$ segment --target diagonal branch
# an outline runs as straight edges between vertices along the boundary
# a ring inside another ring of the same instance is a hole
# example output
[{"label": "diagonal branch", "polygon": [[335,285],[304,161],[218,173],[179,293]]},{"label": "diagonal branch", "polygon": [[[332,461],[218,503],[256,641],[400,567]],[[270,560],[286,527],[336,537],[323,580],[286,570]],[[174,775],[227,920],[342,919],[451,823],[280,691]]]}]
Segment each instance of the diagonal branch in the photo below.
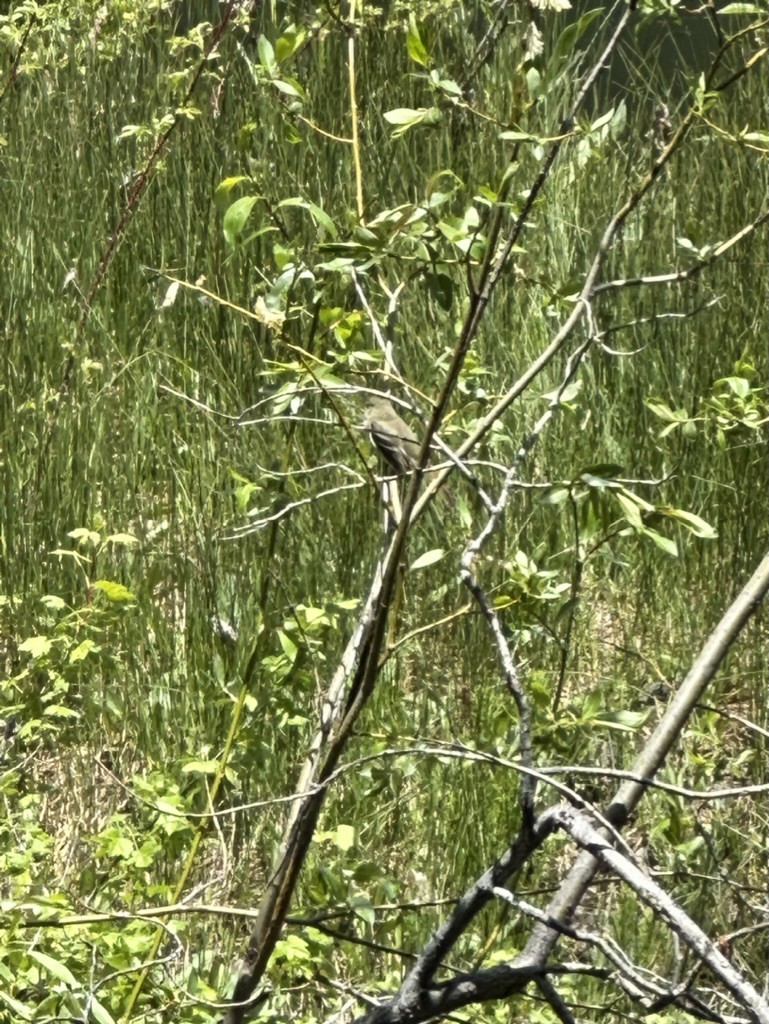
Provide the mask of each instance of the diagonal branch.
[{"label": "diagonal branch", "polygon": [[[748,620],[769,589],[769,553],[767,553],[744,588],[727,610],[703,647],[663,717],[631,769],[633,777],[621,786],[605,814],[615,827],[622,828],[636,807],[685,726],[699,699]],[[548,908],[549,916],[562,923],[568,923],[587,890],[598,868],[598,861],[587,851],[578,857],[563,884]],[[546,926],[538,925],[532,934],[522,956],[539,961],[546,959],[557,942],[558,934]]]},{"label": "diagonal branch", "polygon": [[[470,1004],[519,995],[538,974],[531,969],[543,970],[560,935],[568,928],[575,911],[598,870],[604,851],[610,850],[621,856],[610,844],[606,830],[590,828],[591,845],[580,856],[545,913],[544,921],[536,925],[526,946],[514,962],[454,977],[443,984],[420,984],[428,980],[480,910],[494,897],[493,889],[525,864],[533,852],[552,834],[554,825],[578,831],[575,821],[586,822],[571,809],[562,804],[539,815],[530,833],[525,829],[499,861],[463,896],[449,919],[435,933],[395,997],[355,1024],[414,1024],[441,1016]],[[754,611],[769,590],[769,552],[704,644],[669,708],[631,770],[634,777],[623,784],[604,815],[617,830],[625,824],[685,726],[697,702]],[[762,1024],[769,1024],[769,1019],[755,1013],[754,991],[744,980],[729,975],[728,987]],[[663,917],[673,920],[668,896]],[[622,869],[633,863],[622,855]],[[721,960],[713,960],[720,972],[724,969]],[[697,950],[706,948],[697,936]],[[638,868],[632,869],[645,879]]]},{"label": "diagonal branch", "polygon": [[664,919],[670,926],[724,984],[744,1008],[761,1024],[769,1024],[769,1005],[717,948],[715,944],[666,892],[615,848],[582,816],[569,809],[563,809],[558,815],[561,825],[588,854],[617,875],[630,886],[643,902],[652,908],[656,916]]}]

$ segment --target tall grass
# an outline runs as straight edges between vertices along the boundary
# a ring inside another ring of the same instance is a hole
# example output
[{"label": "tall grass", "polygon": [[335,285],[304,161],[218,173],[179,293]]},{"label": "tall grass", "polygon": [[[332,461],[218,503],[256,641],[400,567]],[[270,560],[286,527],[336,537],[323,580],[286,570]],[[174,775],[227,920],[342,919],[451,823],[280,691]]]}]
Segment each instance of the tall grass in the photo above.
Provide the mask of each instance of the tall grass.
[{"label": "tall grass", "polygon": [[[29,887],[99,907],[149,902],[176,879],[186,845],[182,830],[141,869],[109,850],[103,835],[116,814],[139,846],[153,824],[132,788],[136,779],[191,811],[205,808],[206,763],[220,754],[235,693],[254,650],[258,661],[224,799],[231,803],[280,796],[289,788],[312,726],[318,687],[346,640],[351,610],[339,602],[360,597],[381,541],[380,514],[371,486],[326,497],[239,543],[221,538],[244,519],[236,491],[243,477],[257,485],[246,504],[275,509],[312,492],[313,479],[280,474],[333,462],[354,464],[348,439],[323,399],[306,401],[299,424],[269,417],[249,428],[231,418],[299,375],[290,349],[232,310],[185,290],[165,309],[166,272],[250,309],[272,264],[272,234],[239,253],[225,246],[215,188],[228,175],[248,174],[270,208],[291,195],[317,202],[347,234],[354,228],[351,151],[299,122],[302,143],[288,142],[280,96],[255,86],[232,34],[221,47],[222,91],[205,79],[196,98],[202,114],[179,129],[124,235],[82,330],[82,301],[127,199],[124,182],[143,167],[151,142],[118,139],[125,124],[146,124],[177,100],[169,74],[184,62],[167,47],[173,18],[144,6],[134,34],[108,22],[89,44],[96,13],[84,4],[74,37],[56,4],[31,37],[23,71],[0,105],[1,162],[0,545],[2,696],[39,756],[10,786],[5,801],[18,833],[26,805],[51,841]],[[663,439],[645,400],[655,397],[696,414],[710,388],[746,356],[766,380],[766,246],[758,233],[691,283],[618,292],[594,310],[600,329],[635,320],[606,343],[626,356],[595,349],[582,370],[582,394],[559,414],[527,469],[529,483],[573,479],[589,465],[617,462],[629,478],[667,480],[645,497],[701,515],[719,531],[713,543],[679,534],[679,558],[669,559],[649,542],[609,545],[587,565],[566,680],[566,711],[555,720],[548,710],[562,652],[535,624],[519,636],[519,656],[534,697],[537,739],[543,758],[566,764],[626,765],[640,739],[580,720],[590,693],[608,710],[655,708],[662,675],[673,681],[766,544],[767,465],[761,440],[738,430],[722,450],[705,431]],[[516,826],[513,772],[402,752],[345,776],[331,796],[297,902],[300,910],[454,896],[494,858]],[[625,133],[580,164],[570,156],[557,165],[509,283],[496,296],[447,421],[446,436],[456,441],[541,350],[555,328],[609,216],[648,165],[653,106],[672,89],[666,68],[632,47]],[[446,626],[416,636],[393,654],[351,754],[456,740],[510,758],[515,755],[515,723],[482,622],[469,611]],[[391,139],[382,111],[431,103],[406,54],[401,25],[374,17],[359,30],[357,45],[367,215],[423,198],[429,177],[450,167],[463,181],[454,213],[500,179],[509,150],[493,125],[448,112],[450,128]],[[637,210],[608,263],[607,276],[655,274],[686,264],[681,236],[698,247],[725,239],[758,214],[767,192],[765,158],[702,122],[653,195]],[[222,903],[251,905],[274,856],[282,810],[223,820],[193,878]],[[441,546],[448,554],[436,567],[406,576],[395,637],[452,613],[466,601],[456,582],[457,555],[480,512],[464,493],[465,516],[424,517],[409,556]],[[679,878],[692,835],[709,828],[700,874],[680,883],[693,905],[749,856],[728,815],[706,822],[660,798],[643,814],[664,867]],[[503,591],[517,549],[569,579],[574,539],[569,513],[517,493],[486,574]],[[406,378],[430,395],[463,310],[442,310],[417,279],[399,300],[395,351]],[[333,135],[349,134],[345,36],[333,28],[299,55],[294,72],[309,96],[303,115]],[[765,620],[758,620],[718,689],[720,707],[765,720]],[[518,44],[512,35],[478,81],[475,104],[515,123],[542,123],[506,70]],[[482,457],[508,462],[544,407],[540,396],[559,384],[563,363],[554,364],[481,449]],[[203,995],[218,989],[242,935],[215,922],[192,926]],[[426,13],[425,37],[457,75],[472,43],[466,13],[454,8],[446,19]],[[758,128],[766,102],[766,79],[750,73],[717,108],[721,125]],[[100,648],[78,663],[63,658],[13,681],[30,660],[19,644],[42,635],[92,641]],[[442,913],[426,909],[417,922],[392,912],[370,934],[417,950]],[[398,971],[396,959],[356,947],[327,961],[352,979]],[[729,771],[716,749],[738,753],[745,735],[703,711],[714,751],[701,768],[707,780]],[[471,964],[498,931],[505,949],[517,947],[523,926],[494,912],[461,952]],[[616,939],[645,953],[658,938],[610,891]],[[131,532],[140,544],[82,547],[83,564],[55,550],[76,548],[69,531],[85,527],[106,536]],[[102,609],[90,586],[101,578],[123,583],[136,597],[126,609]],[[287,209],[285,223],[311,261],[318,241],[308,217]],[[306,644],[298,626],[300,605],[324,608],[329,624]],[[345,376],[345,352],[321,329],[312,352]],[[325,864],[337,825],[356,823],[356,846]],[[741,913],[710,900],[702,914],[726,932]],[[286,331],[296,345],[313,336],[310,302]],[[553,126],[570,84],[565,77],[542,102]],[[280,34],[272,4],[255,15],[252,33]],[[522,149],[513,196],[530,186],[533,158]],[[543,890],[555,882],[556,860],[524,885]],[[239,627],[234,649],[211,626],[219,617]],[[673,776],[697,761],[700,738],[669,768]],[[657,313],[689,311],[718,299],[693,317],[641,322]],[[302,658],[288,668],[282,634],[302,646]],[[353,288],[340,284],[336,302],[349,310],[358,304]],[[745,760],[744,778],[765,779],[758,755]],[[364,281],[384,321],[387,306],[374,280]],[[275,985],[292,986],[289,960],[276,967]],[[358,361],[351,383],[374,381]],[[619,100],[599,93],[596,116]],[[64,601],[63,612],[42,601],[48,594]],[[188,1007],[180,1019],[212,1019]],[[508,628],[523,626],[513,605]],[[550,631],[562,625],[543,607]],[[119,1012],[119,989],[105,1000]]]}]

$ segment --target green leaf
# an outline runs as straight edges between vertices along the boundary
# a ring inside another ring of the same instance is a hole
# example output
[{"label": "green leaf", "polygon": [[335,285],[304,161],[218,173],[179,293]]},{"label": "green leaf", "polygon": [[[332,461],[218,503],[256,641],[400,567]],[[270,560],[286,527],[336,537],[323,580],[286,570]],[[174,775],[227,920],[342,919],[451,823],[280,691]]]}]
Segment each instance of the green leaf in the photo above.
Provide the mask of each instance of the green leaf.
[{"label": "green leaf", "polygon": [[28,1021],[32,1021],[32,1012],[20,1002],[8,994],[0,987],[0,1002],[6,1005],[15,1016],[13,1019]]},{"label": "green leaf", "polygon": [[182,774],[188,774],[215,775],[219,768],[219,762],[213,758],[208,760],[197,760],[189,762],[182,767]]},{"label": "green leaf", "polygon": [[735,2],[726,5],[718,11],[719,16],[729,15],[746,14],[760,16],[765,15],[765,9],[760,5],[756,4]]},{"label": "green leaf", "polygon": [[743,377],[736,377],[732,376],[721,379],[715,382],[714,388],[720,385],[725,385],[738,397],[744,399],[749,395],[751,389],[749,381]]},{"label": "green leaf", "polygon": [[614,108],[611,108],[608,112],[596,119],[590,126],[589,132],[595,132],[611,121],[615,112]]},{"label": "green leaf", "polygon": [[375,909],[369,900],[361,897],[356,897],[352,902],[352,909],[355,916],[371,927],[373,927],[376,921]]},{"label": "green leaf", "polygon": [[542,398],[554,403],[561,405],[565,405],[575,399],[581,391],[583,383],[580,378],[568,384],[564,389],[559,388],[542,395]]},{"label": "green leaf", "polygon": [[542,77],[536,67],[532,66],[527,69],[525,76],[529,98],[533,101],[538,98],[542,90]]},{"label": "green leaf", "polygon": [[430,62],[430,56],[421,38],[414,14],[410,14],[408,24],[406,46],[407,44],[407,51],[412,60],[424,67],[428,67]]},{"label": "green leaf", "polygon": [[626,732],[635,731],[645,723],[649,716],[651,708],[641,712],[633,712],[628,710],[608,711],[601,711],[593,716],[593,723],[598,726],[602,726]]},{"label": "green leaf", "polygon": [[99,533],[85,528],[77,528],[69,531],[67,535],[78,542],[78,546],[84,546],[89,544],[95,547],[99,544],[101,539]]},{"label": "green leaf", "polygon": [[275,56],[278,63],[282,62],[293,56],[302,45],[307,37],[307,32],[303,29],[297,29],[296,25],[292,24],[286,28],[286,29],[276,42],[275,49]]},{"label": "green leaf", "polygon": [[242,182],[251,180],[248,176],[242,175],[238,175],[229,177],[220,182],[215,191],[214,196],[215,200],[219,200],[221,197],[229,195],[229,193],[234,187]]},{"label": "green leaf", "polygon": [[658,507],[657,510],[660,514],[677,521],[694,535],[701,538],[712,540],[718,537],[717,531],[703,519],[693,513],[678,509],[666,507]]},{"label": "green leaf", "polygon": [[450,169],[444,169],[437,172],[430,177],[425,187],[425,196],[428,208],[432,210],[436,209],[447,202],[465,187],[465,183]]},{"label": "green leaf", "polygon": [[600,712],[602,704],[602,699],[600,694],[596,691],[592,691],[585,699],[582,710],[582,720],[591,720]]},{"label": "green leaf", "polygon": [[420,125],[431,127],[438,125],[442,119],[441,111],[436,107],[414,109],[408,108],[398,108],[384,113],[383,117],[389,123],[396,126],[392,134],[393,139],[399,137],[409,130]]},{"label": "green leaf", "polygon": [[85,659],[97,646],[93,640],[86,638],[74,649],[69,653],[68,664],[74,664]]},{"label": "green leaf", "polygon": [[439,561],[444,557],[446,553],[444,549],[434,549],[424,553],[415,560],[410,567],[410,571],[424,568]]},{"label": "green leaf", "polygon": [[355,831],[354,827],[346,824],[340,824],[337,828],[333,840],[338,849],[345,852],[352,848],[355,844]]},{"label": "green leaf", "polygon": [[293,207],[303,209],[309,212],[315,222],[326,230],[330,236],[335,240],[338,236],[338,231],[334,222],[323,209],[312,202],[300,197],[290,197],[277,204],[277,208]]},{"label": "green leaf", "polygon": [[131,591],[121,584],[107,580],[99,580],[92,585],[94,590],[102,591],[109,601],[114,602],[134,601],[135,597]]},{"label": "green leaf", "polygon": [[275,78],[272,83],[275,88],[286,95],[306,101],[306,94],[298,81],[293,78],[285,77],[281,79]]},{"label": "green leaf", "polygon": [[283,652],[290,662],[293,664],[297,656],[298,648],[283,630],[277,630],[278,638]]},{"label": "green leaf", "polygon": [[43,717],[47,718],[78,719],[81,717],[79,712],[61,705],[55,704],[51,704],[46,707],[43,713]]},{"label": "green leaf", "polygon": [[437,71],[432,71],[430,77],[439,90],[453,97],[462,97],[462,90],[456,81],[449,79],[443,79],[439,77]]},{"label": "green leaf", "polygon": [[615,492],[614,495],[622,511],[623,516],[630,525],[639,530],[643,528],[643,524],[640,510],[637,504],[630,499],[625,492]]},{"label": "green leaf", "polygon": [[283,136],[286,142],[292,145],[297,145],[304,142],[304,138],[294,125],[286,121],[284,121],[282,125]]},{"label": "green leaf", "polygon": [[539,137],[525,132],[511,130],[507,131],[501,132],[498,137],[500,140],[511,141],[530,142],[539,144],[543,141]]},{"label": "green leaf", "polygon": [[289,963],[310,963],[312,959],[308,945],[300,936],[289,933],[286,937],[278,941],[275,946],[274,956],[277,961],[283,960]]},{"label": "green leaf", "polygon": [[740,137],[743,141],[750,142],[755,142],[765,146],[769,146],[769,132],[755,131],[743,133]]},{"label": "green leaf", "polygon": [[570,489],[562,485],[557,485],[550,488],[543,493],[539,499],[541,504],[548,505],[553,505],[557,506],[563,504],[568,498]]},{"label": "green leaf", "polygon": [[52,646],[52,642],[50,638],[45,636],[34,636],[28,638],[18,645],[19,651],[30,653],[35,660],[36,660],[48,653]]},{"label": "green leaf", "polygon": [[120,141],[132,137],[141,131],[141,125],[129,124],[123,127],[117,137],[118,141]]},{"label": "green leaf", "polygon": [[604,8],[600,7],[587,12],[576,21],[568,25],[561,34],[556,43],[553,55],[555,59],[570,56],[577,42],[592,22],[603,13]]},{"label": "green leaf", "polygon": [[69,969],[59,961],[48,955],[38,950],[33,949],[29,949],[26,954],[30,959],[37,963],[52,976],[72,987],[76,988],[78,984],[76,979]]},{"label": "green leaf", "polygon": [[657,417],[671,423],[677,424],[688,418],[686,412],[682,410],[675,411],[666,404],[660,400],[653,399],[643,401],[647,408]]},{"label": "green leaf", "polygon": [[647,527],[641,527],[640,533],[650,538],[659,548],[672,557],[678,557],[678,549],[676,543],[672,540],[663,536],[655,530]]},{"label": "green leaf", "polygon": [[223,223],[224,236],[228,244],[232,245],[236,244],[248,220],[254,206],[260,197],[256,196],[244,196],[237,200],[229,206],[224,216]]},{"label": "green leaf", "polygon": [[135,546],[139,543],[138,538],[131,534],[125,533],[117,533],[107,537],[105,543],[109,543],[121,546],[131,547]]},{"label": "green leaf", "polygon": [[418,120],[426,108],[413,109],[411,108],[396,108],[383,114],[384,119],[390,124],[399,125],[409,124],[414,121]]},{"label": "green leaf", "polygon": [[264,35],[260,35],[257,44],[257,48],[261,65],[271,77],[276,73],[277,67],[274,50],[271,43]]}]

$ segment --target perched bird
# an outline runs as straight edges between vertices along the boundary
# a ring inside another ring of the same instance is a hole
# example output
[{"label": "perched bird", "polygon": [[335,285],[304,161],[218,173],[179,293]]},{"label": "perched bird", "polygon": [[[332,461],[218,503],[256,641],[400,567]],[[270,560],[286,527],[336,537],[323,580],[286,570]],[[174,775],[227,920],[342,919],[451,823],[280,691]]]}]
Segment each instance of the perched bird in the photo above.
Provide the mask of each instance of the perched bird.
[{"label": "perched bird", "polygon": [[374,395],[367,406],[365,425],[369,430],[371,437],[376,447],[389,466],[398,474],[405,475],[415,468],[420,449],[420,444],[415,434],[399,415],[389,401]]},{"label": "perched bird", "polygon": [[[365,424],[377,449],[387,464],[399,475],[405,475],[413,471],[416,467],[421,445],[419,439],[397,412],[389,400],[378,396],[372,396],[367,406]],[[454,505],[454,499],[445,486],[439,493],[439,497],[447,504]]]}]

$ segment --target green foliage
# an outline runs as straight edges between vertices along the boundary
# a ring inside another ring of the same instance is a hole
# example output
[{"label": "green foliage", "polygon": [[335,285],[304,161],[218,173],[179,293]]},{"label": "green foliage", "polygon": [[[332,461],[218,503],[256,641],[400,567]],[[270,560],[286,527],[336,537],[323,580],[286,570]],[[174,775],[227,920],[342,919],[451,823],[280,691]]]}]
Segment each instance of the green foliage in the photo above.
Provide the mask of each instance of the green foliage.
[{"label": "green foliage", "polygon": [[661,439],[680,428],[684,437],[691,438],[696,436],[698,429],[704,429],[707,436],[714,439],[719,448],[723,450],[729,445],[762,445],[761,429],[769,420],[769,391],[764,383],[759,381],[757,373],[750,361],[740,360],[735,366],[733,375],[716,380],[706,394],[701,397],[701,413],[696,416],[689,416],[684,409],[672,409],[661,399],[649,399],[646,404],[657,417],[667,423],[659,435]]},{"label": "green foliage", "polygon": [[[767,370],[764,350],[765,240],[756,232],[724,248],[765,204],[765,77],[760,64],[723,90],[689,67],[672,74],[662,51],[682,14],[679,4],[646,2],[618,68],[600,79],[573,125],[562,119],[600,42],[603,7],[571,17],[542,8],[532,28],[509,24],[487,60],[474,61],[496,6],[433,2],[365,10],[353,30],[329,6],[242,8],[210,54],[218,9],[145,0],[19,3],[0,15],[2,184],[4,193],[0,450],[0,716],[9,723],[0,763],[0,1020],[120,1020],[160,927],[162,946],[134,1013],[148,1021],[212,1022],[251,923],[238,914],[255,906],[270,875],[296,776],[323,711],[323,696],[356,621],[382,541],[375,457],[361,428],[359,389],[385,387],[426,414],[443,384],[482,272],[527,206],[548,148],[564,144],[515,244],[450,400],[440,434],[456,450],[547,346],[570,313],[607,222],[652,165],[654,109],[665,98],[675,131],[691,102],[696,114],[688,141],[629,217],[606,258],[605,281],[682,272],[666,286],[614,288],[596,297],[586,335],[560,352],[489,429],[471,455],[468,469],[492,499],[542,415],[552,418],[520,465],[507,509],[477,568],[513,649],[533,710],[537,763],[570,772],[567,783],[601,806],[614,792],[612,779],[579,776],[579,766],[626,768],[711,625],[765,543]],[[311,1023],[339,1010],[338,984],[385,996],[400,984],[405,960],[391,950],[419,951],[466,886],[497,857],[517,827],[518,720],[485,625],[457,580],[462,553],[487,519],[472,483],[452,474],[456,508],[428,508],[411,537],[376,689],[329,789],[290,914],[267,974],[271,1014]],[[699,808],[677,794],[653,793],[634,823],[679,896],[715,935],[750,921],[729,882],[764,891],[761,812],[749,799]],[[765,782],[765,742],[740,724],[764,714],[764,641],[757,625],[664,770],[680,786]],[[677,970],[677,951],[624,893],[608,887],[594,898],[624,948],[662,973]],[[507,961],[521,949],[529,924],[493,906],[452,951],[452,969]],[[558,983],[586,1020],[605,1019],[606,990],[585,976]],[[549,846],[521,883],[538,895],[553,888],[566,855],[564,843]],[[477,1021],[551,1018],[532,1002],[473,1008]],[[126,203],[163,134],[170,142],[131,211]],[[749,30],[723,58],[725,79],[751,57]],[[352,139],[349,45],[354,44],[359,135]],[[740,946],[741,963],[764,970],[760,935]],[[746,29],[758,7],[732,3],[725,13]],[[104,280],[95,275],[123,218]],[[572,379],[563,375],[584,340],[587,347]],[[493,766],[451,752],[493,754]],[[363,206],[353,188],[360,163]]]}]

